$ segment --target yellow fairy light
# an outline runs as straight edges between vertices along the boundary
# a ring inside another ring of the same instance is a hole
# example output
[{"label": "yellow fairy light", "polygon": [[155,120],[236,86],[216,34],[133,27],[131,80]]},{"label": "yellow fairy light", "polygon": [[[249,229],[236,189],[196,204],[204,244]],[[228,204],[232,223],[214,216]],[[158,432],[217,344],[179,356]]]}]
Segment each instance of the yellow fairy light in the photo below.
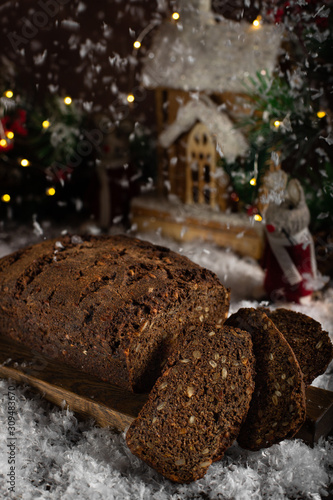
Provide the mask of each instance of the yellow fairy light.
[{"label": "yellow fairy light", "polygon": [[281,124],[282,123],[278,120],[275,120],[274,122],[274,126],[275,128],[279,128]]},{"label": "yellow fairy light", "polygon": [[252,22],[253,27],[255,28],[259,28],[261,24],[261,20],[262,18],[263,17],[259,16]]},{"label": "yellow fairy light", "polygon": [[13,91],[9,90],[8,89],[5,93],[5,96],[8,98],[12,98],[14,94],[13,95]]},{"label": "yellow fairy light", "polygon": [[255,214],[254,216],[254,220],[256,221],[260,221],[258,222],[262,221],[262,216],[259,214]]},{"label": "yellow fairy light", "polygon": [[133,46],[135,49],[139,49],[141,46],[141,42],[138,40],[137,40],[133,43]]},{"label": "yellow fairy light", "polygon": [[71,97],[68,96],[64,98],[64,102],[66,105],[70,105],[72,102],[72,101]]},{"label": "yellow fairy light", "polygon": [[26,159],[22,159],[20,163],[21,163],[21,166],[26,167],[30,165],[30,162]]},{"label": "yellow fairy light", "polygon": [[127,97],[127,101],[130,103],[133,103],[135,99],[134,95],[133,94],[129,94]]},{"label": "yellow fairy light", "polygon": [[257,184],[256,178],[252,178],[250,181],[250,183],[253,187],[254,186]]},{"label": "yellow fairy light", "polygon": [[0,142],[0,146],[4,148],[7,146],[7,142],[6,139],[1,139]]},{"label": "yellow fairy light", "polygon": [[2,201],[7,203],[10,202],[11,198],[9,194],[4,194],[1,199],[2,199]]},{"label": "yellow fairy light", "polygon": [[324,118],[326,116],[326,112],[324,111],[321,111],[317,112],[317,117],[320,118]]},{"label": "yellow fairy light", "polygon": [[179,20],[180,16],[181,15],[177,12],[173,12],[172,17],[172,19],[176,21]]},{"label": "yellow fairy light", "polygon": [[8,139],[13,139],[14,137],[14,133],[12,131],[8,131],[7,133],[6,131],[6,135]]},{"label": "yellow fairy light", "polygon": [[46,190],[46,194],[49,196],[54,196],[56,192],[55,188],[51,187]]},{"label": "yellow fairy light", "polygon": [[50,122],[48,120],[44,120],[42,124],[43,128],[47,129],[50,125]]}]

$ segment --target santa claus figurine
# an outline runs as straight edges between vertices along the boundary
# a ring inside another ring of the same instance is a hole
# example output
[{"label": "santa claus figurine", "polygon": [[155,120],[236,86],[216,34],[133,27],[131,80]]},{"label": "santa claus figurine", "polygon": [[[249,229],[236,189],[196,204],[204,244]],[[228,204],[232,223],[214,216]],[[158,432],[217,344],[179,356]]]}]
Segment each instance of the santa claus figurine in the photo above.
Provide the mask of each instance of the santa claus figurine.
[{"label": "santa claus figurine", "polygon": [[[265,272],[264,286],[266,293],[273,302],[293,302],[300,303],[311,297],[317,283],[317,268],[313,240],[308,228],[310,220],[310,213],[306,203],[303,188],[297,179],[291,179],[287,184],[287,177],[284,173],[286,181],[282,199],[270,202],[265,213],[266,233],[268,239],[264,265]],[[280,170],[280,175],[284,171]]]}]

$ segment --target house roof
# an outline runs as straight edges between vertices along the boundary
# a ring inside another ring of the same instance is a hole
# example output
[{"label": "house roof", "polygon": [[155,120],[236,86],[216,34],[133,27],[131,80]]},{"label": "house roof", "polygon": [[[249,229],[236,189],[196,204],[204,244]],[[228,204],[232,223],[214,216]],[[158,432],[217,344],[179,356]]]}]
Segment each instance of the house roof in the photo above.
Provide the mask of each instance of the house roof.
[{"label": "house roof", "polygon": [[238,156],[244,155],[248,149],[248,144],[241,132],[235,128],[234,124],[224,112],[220,111],[216,105],[210,100],[206,98],[206,102],[199,100],[192,100],[183,106],[179,108],[176,120],[163,131],[159,137],[159,143],[165,148],[169,147],[180,135],[190,130],[195,123],[199,121],[205,124],[210,132],[215,138],[217,150],[221,156],[232,162]]},{"label": "house roof", "polygon": [[158,87],[179,89],[187,91],[234,92],[244,92],[244,82],[248,76],[254,76],[258,71],[266,70],[269,74],[274,69],[281,43],[282,32],[279,26],[264,24],[257,28],[244,21],[238,22],[222,19],[217,23],[194,23],[188,18],[183,22],[176,23],[166,22],[158,28],[153,39],[151,49],[145,59],[142,74],[142,83],[149,88],[154,88]]}]

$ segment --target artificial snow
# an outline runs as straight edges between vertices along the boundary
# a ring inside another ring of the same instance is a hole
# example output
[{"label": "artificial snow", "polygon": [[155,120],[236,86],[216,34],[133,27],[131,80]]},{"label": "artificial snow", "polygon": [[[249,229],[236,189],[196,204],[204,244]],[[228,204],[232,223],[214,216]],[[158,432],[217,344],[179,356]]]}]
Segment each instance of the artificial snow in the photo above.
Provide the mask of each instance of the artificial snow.
[{"label": "artificial snow", "polygon": [[142,187],[141,192],[144,196],[141,195],[132,199],[131,202],[131,207],[144,207],[158,210],[170,214],[173,219],[179,222],[183,219],[185,223],[187,217],[193,217],[199,220],[203,223],[210,221],[215,221],[227,227],[253,228],[257,231],[259,235],[263,235],[263,224],[260,222],[256,222],[254,218],[250,218],[246,213],[232,213],[213,210],[208,206],[193,204],[184,204],[176,195],[170,194],[168,198],[160,198],[153,194],[151,194],[153,181],[151,179],[151,183]]},{"label": "artificial snow", "polygon": [[[247,77],[255,77],[256,73],[264,70],[271,73],[276,63],[281,43],[282,32],[280,26],[268,25],[264,24],[257,30],[247,22],[236,22],[221,18],[219,23],[200,26],[200,18],[196,19],[186,13],[182,18],[184,22],[175,24],[168,22],[162,24],[154,34],[150,51],[145,59],[142,74],[142,81],[145,87],[155,88],[157,87],[182,89],[186,91],[193,90],[207,91],[211,93],[228,91],[233,92],[244,92],[244,84]],[[186,10],[187,1],[182,2]],[[199,26],[193,27],[198,20]]]},{"label": "artificial snow", "polygon": [[71,19],[66,19],[68,20],[62,20],[61,23],[62,28],[68,29],[70,31],[77,31],[80,29],[80,25],[78,22]]},{"label": "artificial snow", "polygon": [[[205,477],[189,485],[177,485],[165,479],[132,454],[127,447],[124,434],[96,427],[93,421],[78,421],[75,415],[66,408],[60,409],[45,401],[42,396],[34,393],[26,386],[20,386],[6,380],[0,380],[1,405],[0,410],[0,497],[17,499],[70,500],[188,500],[192,499],[221,500],[277,500],[297,498],[316,499],[324,498],[333,482],[333,438],[323,439],[312,448],[298,440],[286,440],[277,445],[255,452],[243,451],[236,443],[228,449],[223,458],[210,467]],[[222,282],[231,289],[231,313],[242,307],[257,307],[260,303],[257,295],[263,280],[263,272],[257,262],[246,258],[241,258],[231,252],[205,242],[179,243],[163,238],[157,233],[136,236],[173,249],[217,273]],[[43,235],[24,228],[8,233],[0,227],[0,256],[49,237],[58,237],[63,231],[56,232],[51,226],[43,226]],[[312,316],[333,336],[333,291],[330,287],[322,296],[321,300],[311,301],[306,305],[289,304],[285,306]],[[12,495],[8,493],[7,475],[9,471],[8,456],[8,396],[9,386],[15,395],[15,417],[16,491]],[[333,390],[332,365],[323,376],[317,378],[314,385]],[[76,243],[80,242],[79,234],[68,229]]]},{"label": "artificial snow", "polygon": [[33,57],[34,61],[35,66],[42,65],[46,59],[47,54],[47,50],[46,49],[43,51],[44,52]]},{"label": "artificial snow", "polygon": [[221,156],[226,158],[230,162],[234,161],[238,155],[245,155],[249,147],[247,142],[242,133],[236,129],[226,113],[220,112],[217,106],[206,96],[204,100],[194,100],[190,101],[185,105],[180,107],[177,114],[176,120],[164,130],[159,137],[159,143],[164,148],[168,148],[181,135],[185,132],[189,131],[198,120],[205,125],[216,141],[217,148],[222,151]]}]

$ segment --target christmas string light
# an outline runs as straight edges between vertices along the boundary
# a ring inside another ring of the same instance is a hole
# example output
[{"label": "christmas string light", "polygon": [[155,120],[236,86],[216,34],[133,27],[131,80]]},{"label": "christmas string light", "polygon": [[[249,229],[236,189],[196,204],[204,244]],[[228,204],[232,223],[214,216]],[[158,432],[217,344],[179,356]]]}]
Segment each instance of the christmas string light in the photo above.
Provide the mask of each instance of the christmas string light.
[{"label": "christmas string light", "polygon": [[2,201],[6,203],[10,202],[11,198],[9,194],[4,194],[1,198]]},{"label": "christmas string light", "polygon": [[14,93],[12,92],[14,91],[8,90],[4,93],[5,97],[9,98],[9,99],[13,97]]},{"label": "christmas string light", "polygon": [[7,143],[5,131],[1,121],[0,119],[0,147],[5,148],[7,147],[8,143]]},{"label": "christmas string light", "polygon": [[262,17],[260,15],[252,22],[252,26],[256,29],[260,28],[261,24]]},{"label": "christmas string light", "polygon": [[55,188],[51,187],[49,188],[47,188],[46,193],[47,196],[53,196],[57,193],[56,192]]},{"label": "christmas string light", "polygon": [[67,95],[64,99],[64,102],[66,105],[70,105],[72,102],[72,98],[68,96]]},{"label": "christmas string light", "polygon": [[177,12],[173,12],[171,17],[172,17],[173,20],[178,21],[180,17],[180,14]]},{"label": "christmas string light", "polygon": [[144,39],[147,34],[158,25],[160,25],[160,21],[159,20],[155,20],[148,24],[145,28],[139,35],[133,44],[133,46],[136,50],[137,51],[140,47],[141,49],[143,39]]},{"label": "christmas string light", "polygon": [[[133,45],[134,50],[133,51],[133,56],[136,57],[139,50],[142,46],[142,42],[146,35],[151,31],[157,26],[160,25],[161,21],[159,20],[155,20],[148,24],[145,28],[139,35],[134,42]],[[134,102],[135,98],[133,94],[129,93],[127,97],[127,102],[130,103]],[[134,80],[133,68],[130,73],[129,80],[132,81]],[[133,85],[130,86],[133,87]]]},{"label": "christmas string light", "polygon": [[324,118],[326,116],[326,112],[324,111],[318,111],[317,113],[317,117],[320,118]]},{"label": "christmas string light", "polygon": [[256,178],[252,178],[250,181],[250,183],[252,186],[256,186],[257,183]]},{"label": "christmas string light", "polygon": [[259,214],[255,214],[253,218],[254,218],[255,221],[261,222],[262,220],[262,216]]},{"label": "christmas string light", "polygon": [[[26,116],[27,112],[24,108],[24,102],[17,107],[17,92],[15,91],[13,99],[7,99],[5,92],[0,94],[0,156],[6,153],[2,160],[15,171],[19,168],[22,172],[29,171],[33,168],[34,172],[39,171],[44,175],[53,174],[52,169],[62,157],[65,154],[69,154],[74,148],[71,137],[73,134],[70,127],[68,140],[69,146],[67,151],[67,135],[65,138],[66,143],[63,150],[58,147],[52,145],[47,128],[54,126],[70,117],[74,116],[74,126],[79,128],[79,124],[82,119],[80,114],[73,109],[74,103],[69,95],[65,94],[52,99],[52,103],[55,107],[55,112],[51,122],[48,116],[48,107],[39,109],[33,117],[34,122],[39,128],[34,128],[29,136],[30,129],[26,126]],[[31,144],[37,147],[44,147],[48,153],[46,161],[42,158],[40,163],[30,158],[30,148]],[[46,187],[42,188],[42,194],[47,197],[56,195],[56,185],[46,193]],[[16,139],[21,136],[28,136],[28,140],[20,143],[16,146]],[[11,193],[11,200],[5,199],[8,205],[18,202]],[[26,152],[19,154],[21,144],[23,144]],[[0,203],[2,203],[2,196],[6,188],[4,188],[0,194]],[[14,154],[6,155],[12,149]],[[72,106],[66,106],[65,101],[68,104],[72,103]],[[60,182],[64,179],[59,175]],[[10,113],[11,110],[15,110],[15,113]],[[27,183],[31,182],[28,176]],[[26,199],[24,194],[21,199]]]}]

